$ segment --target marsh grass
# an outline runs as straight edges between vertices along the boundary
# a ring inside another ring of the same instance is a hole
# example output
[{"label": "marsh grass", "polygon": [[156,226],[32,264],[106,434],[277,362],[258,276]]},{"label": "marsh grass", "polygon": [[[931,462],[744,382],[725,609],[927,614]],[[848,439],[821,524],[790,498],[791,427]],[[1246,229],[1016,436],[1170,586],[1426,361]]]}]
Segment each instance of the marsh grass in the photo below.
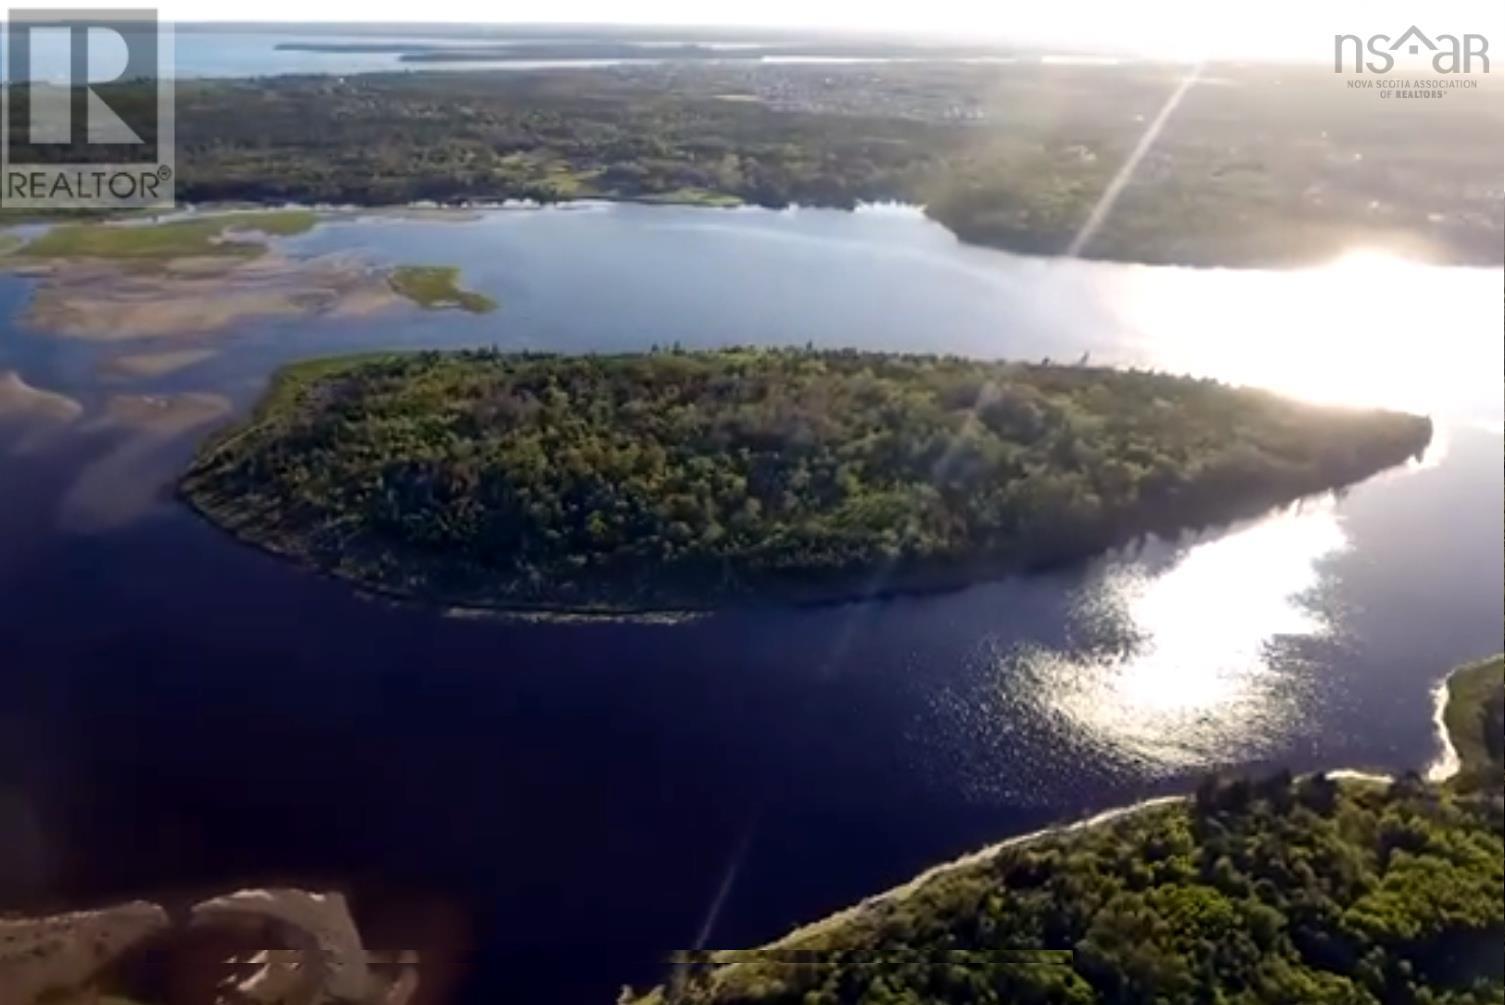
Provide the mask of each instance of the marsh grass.
[{"label": "marsh grass", "polygon": [[309,231],[319,220],[313,210],[292,209],[262,212],[236,212],[172,220],[157,224],[70,223],[58,225],[22,246],[15,254],[33,258],[87,258],[155,261],[198,256],[254,256],[263,253],[267,246],[260,241],[228,239],[233,234],[257,234],[272,237],[294,236]]},{"label": "marsh grass", "polygon": [[459,267],[404,265],[394,269],[388,280],[393,291],[425,309],[458,309],[473,313],[489,313],[497,308],[497,302],[486,295],[459,288]]}]

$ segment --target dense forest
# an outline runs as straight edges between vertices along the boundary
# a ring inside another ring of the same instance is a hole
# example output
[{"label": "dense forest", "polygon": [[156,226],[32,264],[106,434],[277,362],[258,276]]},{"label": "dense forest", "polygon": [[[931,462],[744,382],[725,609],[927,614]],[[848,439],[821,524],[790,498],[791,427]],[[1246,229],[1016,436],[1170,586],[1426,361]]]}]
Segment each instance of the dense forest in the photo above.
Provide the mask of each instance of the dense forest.
[{"label": "dense forest", "polygon": [[386,591],[454,602],[583,610],[693,608],[738,601],[806,601],[957,584],[997,573],[1073,560],[1145,534],[1220,523],[1362,478],[1421,451],[1431,436],[1429,420],[1392,413],[1325,409],[1207,380],[1079,366],[1028,365],[840,351],[748,350],[564,358],[479,352],[397,355],[314,362],[285,370],[250,422],[207,445],[181,485],[192,504],[239,535]]},{"label": "dense forest", "polygon": [[[321,201],[366,204],[518,198],[548,201],[593,197],[848,207],[865,199],[915,202],[965,240],[1046,255],[1063,252],[1186,70],[1167,65],[1062,66],[1023,61],[1005,66],[942,62],[822,66],[686,63],[580,71],[427,73],[177,82],[177,196],[183,200]],[[1354,246],[1391,247],[1444,260],[1498,264],[1505,246],[1505,202],[1501,198],[1501,84],[1490,75],[1444,102],[1370,104],[1326,68],[1219,65],[1186,94],[1084,255],[1114,259],[1230,266],[1329,260]]]},{"label": "dense forest", "polygon": [[983,1005],[1181,1005],[1484,1005],[1505,1002],[1505,853],[1500,792],[1465,794],[1409,777],[1388,783],[1279,776],[1260,781],[1208,781],[1190,801],[1148,808],[1105,824],[1015,844],[939,873],[918,885],[795,933],[768,950],[686,954],[674,969],[671,983],[640,1000],[645,1005],[839,1005],[917,1005],[935,1002]]}]

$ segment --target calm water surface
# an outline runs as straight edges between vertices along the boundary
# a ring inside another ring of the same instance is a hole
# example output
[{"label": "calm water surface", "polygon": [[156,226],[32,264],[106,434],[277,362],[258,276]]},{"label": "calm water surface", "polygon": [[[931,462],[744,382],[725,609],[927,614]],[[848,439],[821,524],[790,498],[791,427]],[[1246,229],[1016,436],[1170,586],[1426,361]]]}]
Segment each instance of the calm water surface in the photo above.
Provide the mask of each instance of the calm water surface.
[{"label": "calm water surface", "polygon": [[[1416,768],[1435,756],[1428,690],[1447,666],[1498,649],[1502,615],[1501,272],[1433,268],[1358,253],[1328,268],[1280,274],[1043,261],[965,247],[909,210],[763,212],[586,206],[491,212],[469,222],[361,217],[281,243],[290,255],[351,254],[373,262],[453,263],[503,307],[486,318],[403,310],[371,320],[256,323],[198,341],[219,354],[172,376],[132,380],[110,375],[109,358],[186,341],[99,344],[57,339],[18,324],[29,283],[0,276],[0,368],[82,402],[84,417],[50,437],[12,416],[0,429],[0,903],[41,903],[192,884],[293,878],[353,885],[358,906],[441,898],[469,919],[475,947],[471,990],[539,1002],[609,1001],[621,981],[647,982],[667,949],[754,943],[992,839],[1179,787],[1217,766]],[[673,345],[806,344],[1152,365],[1261,384],[1325,400],[1415,408],[1438,416],[1440,438],[1424,462],[1259,520],[1173,542],[1153,541],[1082,567],[931,596],[812,609],[729,613],[678,626],[466,620],[384,605],[230,542],[172,502],[167,488],[204,430],[174,437],[125,431],[98,418],[107,394],[204,390],[248,405],[278,362],[355,348],[483,345],[576,352]]]},{"label": "calm water surface", "polygon": [[[510,37],[488,33],[429,35],[420,30],[410,34],[347,34],[301,30],[295,25],[269,25],[258,31],[177,30],[171,34],[172,57],[168,63],[175,78],[243,78],[285,75],[348,75],[376,72],[428,72],[441,71],[573,69],[654,65],[664,61],[652,55],[655,48],[683,45],[692,40],[632,41],[642,47],[643,55],[618,58],[558,58],[420,62],[405,61],[398,52],[310,51],[278,48],[285,45],[415,45],[437,50],[480,45],[526,46],[593,41],[582,37],[546,38]],[[758,63],[833,65],[919,61],[913,57],[854,57],[818,54],[758,57]],[[116,75],[123,64],[123,45],[103,38],[90,53],[95,74],[103,80]],[[32,78],[57,82],[68,80],[67,52],[40,51],[33,54]],[[720,58],[741,60],[742,65],[754,65],[747,55],[737,50],[779,42],[693,40],[697,46],[721,50]],[[941,57],[946,62],[1007,64],[1016,61],[1010,57]],[[1087,62],[1117,63],[1115,59],[1084,57]],[[1047,62],[1071,61],[1074,57],[1046,57]]]}]

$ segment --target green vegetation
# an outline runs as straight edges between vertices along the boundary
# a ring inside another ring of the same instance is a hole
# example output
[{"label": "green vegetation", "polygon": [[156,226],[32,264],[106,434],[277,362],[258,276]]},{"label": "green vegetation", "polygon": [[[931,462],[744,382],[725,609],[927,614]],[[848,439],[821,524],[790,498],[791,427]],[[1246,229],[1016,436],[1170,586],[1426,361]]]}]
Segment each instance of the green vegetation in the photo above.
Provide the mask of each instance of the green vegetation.
[{"label": "green vegetation", "polygon": [[317,215],[309,209],[271,211],[251,211],[195,216],[154,224],[69,223],[55,226],[22,247],[17,255],[41,258],[96,258],[157,260],[206,255],[258,255],[266,246],[252,241],[227,239],[228,235],[245,233],[287,237],[305,232],[317,223]]},{"label": "green vegetation", "polygon": [[837,351],[734,350],[603,357],[508,356],[492,352],[405,355],[318,362],[285,370],[251,421],[205,448],[181,485],[190,502],[236,534],[385,591],[466,604],[604,611],[702,607],[729,602],[816,601],[887,591],[951,586],[1009,571],[1073,560],[1146,534],[1219,523],[1359,479],[1420,451],[1430,439],[1430,421],[1401,414],[1324,409],[1207,381],[1140,372]]},{"label": "green vegetation", "polygon": [[[819,67],[704,63],[580,72],[426,73],[181,82],[177,90],[178,197],[197,202],[232,200],[388,204],[425,200],[621,198],[849,207],[861,200],[911,201],[966,240],[1046,255],[1064,250],[1176,84],[1184,68],[1133,63],[1115,67],[1043,66],[1025,61],[1012,67],[933,63]],[[1218,65],[1188,92],[1085,255],[1126,260],[1242,265],[1328,260],[1355,246],[1395,246],[1449,260],[1499,264],[1505,244],[1505,205],[1500,198],[1500,80],[1488,74],[1446,101],[1378,105],[1349,90],[1329,68]]]},{"label": "green vegetation", "polygon": [[[1131,62],[1119,66],[983,65],[935,62],[834,66],[760,65],[678,60],[662,66],[616,67],[607,72],[434,72],[181,81],[177,89],[178,198],[194,202],[401,204],[416,201],[591,198],[848,207],[865,200],[909,201],[968,241],[1044,255],[1062,253],[1184,74],[1185,67]],[[1219,64],[1189,90],[1083,255],[1100,258],[1213,265],[1268,265],[1331,260],[1356,246],[1389,248],[1449,261],[1499,265],[1505,245],[1505,202],[1501,201],[1500,78],[1481,74],[1454,101],[1375,104],[1326,67]],[[123,83],[106,88],[115,108],[155,99],[151,91]],[[26,152],[40,161],[59,152],[42,145]]]},{"label": "green vegetation", "polygon": [[791,1005],[973,1003],[978,1005],[1209,1002],[1231,1005],[1500,1005],[1505,997],[1505,804],[1502,800],[1502,745],[1505,741],[1505,656],[1458,668],[1449,678],[1445,722],[1463,769],[1444,786],[1427,785],[1412,773],[1391,783],[1277,775],[1261,781],[1208,779],[1190,800],[1146,805],[1106,822],[1005,843],[793,933],[764,949],[681,953],[666,984],[639,998],[624,992],[623,1005]]},{"label": "green vegetation", "polygon": [[1505,937],[1505,855],[1501,801],[1427,785],[1413,776],[1388,784],[1279,776],[1262,781],[1209,781],[1192,800],[1147,808],[1103,824],[1001,847],[758,950],[688,954],[668,985],[639,1000],[654,1005],[798,1005],[954,1003],[958,1005],[1224,1003],[1228,1005],[1496,1005],[1505,1000],[1501,939]]},{"label": "green vegetation", "polygon": [[738,196],[692,187],[682,187],[667,192],[642,195],[641,201],[651,203],[690,205],[720,208],[731,208],[743,205],[743,200]]},{"label": "green vegetation", "polygon": [[497,303],[486,295],[461,289],[458,284],[461,269],[450,266],[426,266],[404,265],[393,269],[388,281],[394,291],[426,309],[439,309],[454,308],[473,313],[486,313],[496,309]]},{"label": "green vegetation", "polygon": [[1452,673],[1447,682],[1448,694],[1444,714],[1444,723],[1452,745],[1460,761],[1458,784],[1473,787],[1500,788],[1505,782],[1505,718],[1505,655],[1496,657],[1460,668]]}]

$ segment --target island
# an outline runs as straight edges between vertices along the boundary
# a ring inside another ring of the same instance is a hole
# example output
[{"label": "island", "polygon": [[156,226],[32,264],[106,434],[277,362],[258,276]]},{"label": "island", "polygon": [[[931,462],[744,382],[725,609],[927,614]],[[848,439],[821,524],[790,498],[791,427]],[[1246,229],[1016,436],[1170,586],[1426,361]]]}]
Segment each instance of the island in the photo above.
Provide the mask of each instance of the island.
[{"label": "island", "polygon": [[1179,1002],[1487,1005],[1505,996],[1500,944],[1505,932],[1505,827],[1498,705],[1502,658],[1460,670],[1445,711],[1454,744],[1460,742],[1454,723],[1476,744],[1474,723],[1492,715],[1493,743],[1479,746],[1489,784],[1467,769],[1442,783],[1427,783],[1414,773],[1393,779],[1347,774],[1207,779],[1190,797],[1162,799],[994,845],[756,949],[681,952],[665,984],[641,996],[624,989],[621,1005],[838,1005],[842,1003],[970,1002],[1003,1005]]},{"label": "island", "polygon": [[1422,452],[1432,436],[1429,419],[1390,412],[1323,408],[1208,380],[1139,371],[838,350],[743,349],[602,356],[511,355],[493,351],[369,355],[307,362],[282,370],[249,420],[206,443],[179,485],[182,496],[198,511],[242,539],[354,581],[373,592],[457,606],[599,614],[700,610],[733,604],[810,603],[946,588],[1085,558],[1142,537],[1219,525],[1358,480]]},{"label": "island", "polygon": [[452,266],[431,266],[403,265],[393,269],[388,280],[392,290],[426,310],[456,309],[472,313],[488,313],[497,309],[496,301],[483,294],[459,287],[460,268]]}]

